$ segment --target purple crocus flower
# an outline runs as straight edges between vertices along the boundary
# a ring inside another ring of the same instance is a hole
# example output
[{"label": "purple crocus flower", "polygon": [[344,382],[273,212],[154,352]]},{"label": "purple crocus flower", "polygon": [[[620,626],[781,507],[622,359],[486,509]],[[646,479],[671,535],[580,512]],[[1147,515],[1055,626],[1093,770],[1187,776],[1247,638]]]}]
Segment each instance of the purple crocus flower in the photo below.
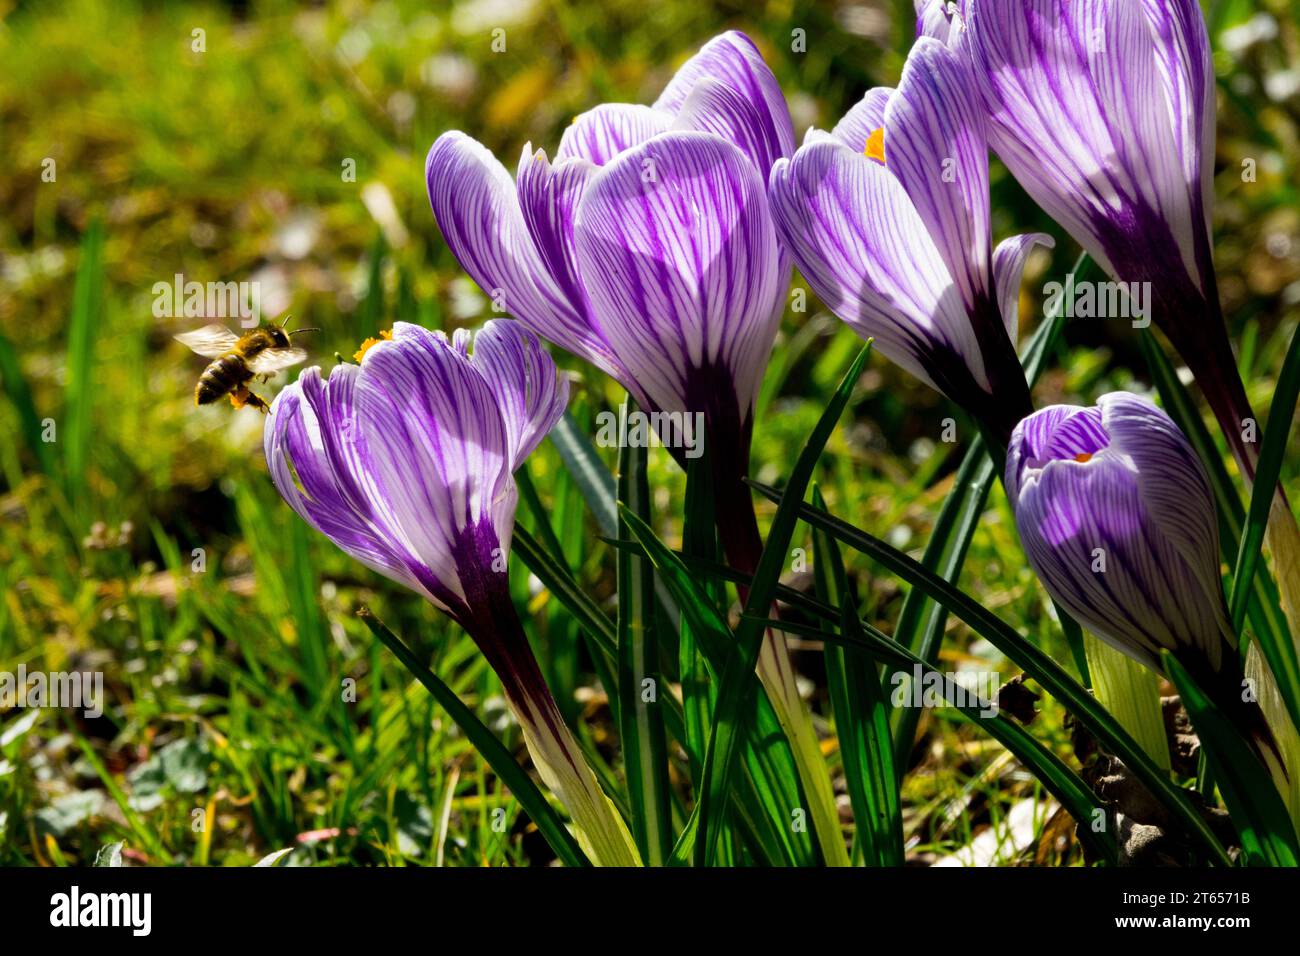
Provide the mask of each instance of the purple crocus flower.
[{"label": "purple crocus flower", "polygon": [[770,196],[779,233],[814,290],[839,317],[864,337],[873,337],[880,352],[973,413],[1003,443],[1031,406],[1024,375],[1015,352],[1020,281],[1026,256],[1035,243],[1052,244],[1047,235],[1019,235],[992,249],[986,126],[966,60],[934,38],[921,38],[910,53],[898,89],[872,88],[829,134],[812,129],[792,160],[777,163],[770,177]]},{"label": "purple crocus flower", "polygon": [[1029,194],[1117,280],[1151,283],[1153,317],[1195,374],[1243,467],[1252,475],[1257,448],[1242,438],[1242,421],[1253,416],[1233,358],[1218,298],[1209,225],[1212,202],[1216,104],[1209,38],[1198,0],[964,0],[966,29],[957,44],[969,53],[988,113],[991,145]]},{"label": "purple crocus flower", "polygon": [[278,491],[300,516],[358,561],[416,592],[450,615],[470,634],[500,679],[542,777],[568,807],[591,853],[603,864],[632,864],[638,859],[623,822],[597,784],[545,683],[510,598],[505,571],[517,498],[513,473],[548,432],[567,405],[568,386],[534,336],[513,322],[491,321],[475,337],[462,330],[452,338],[407,323],[396,323],[390,339],[364,349],[358,365],[338,364],[325,379],[315,367],[308,369],[272,403],[264,440],[267,465]]},{"label": "purple crocus flower", "polygon": [[1102,396],[1095,407],[1055,405],[1030,415],[1015,428],[1009,448],[1004,482],[1027,557],[1052,598],[1100,639],[1148,667],[1160,672],[1162,651],[1170,651],[1216,701],[1271,750],[1272,738],[1257,706],[1242,703],[1242,671],[1224,597],[1219,566],[1218,525],[1209,479],[1191,444],[1170,417],[1144,397],[1116,391]]},{"label": "purple crocus flower", "polygon": [[732,31],[714,38],[680,68],[653,106],[608,103],[579,115],[563,135],[553,160],[526,145],[513,180],[488,150],[461,132],[447,132],[431,147],[426,166],[430,203],[447,242],[464,268],[501,308],[541,336],[593,363],[619,381],[646,411],[704,413],[714,458],[748,461],[748,423],[773,343],[790,271],[776,243],[765,196],[766,175],[775,159],[793,152],[793,130],[781,89],[750,39]]}]

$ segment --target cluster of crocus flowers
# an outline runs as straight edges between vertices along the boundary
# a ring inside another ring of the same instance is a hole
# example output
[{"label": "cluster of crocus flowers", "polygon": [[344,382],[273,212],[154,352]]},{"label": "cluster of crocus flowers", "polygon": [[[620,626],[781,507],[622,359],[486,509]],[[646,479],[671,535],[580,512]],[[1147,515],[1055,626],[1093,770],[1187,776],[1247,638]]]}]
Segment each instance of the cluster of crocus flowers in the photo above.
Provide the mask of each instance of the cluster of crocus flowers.
[{"label": "cluster of crocus flowers", "polygon": [[[1192,371],[1245,475],[1253,479],[1259,444],[1250,437],[1255,418],[1234,359],[1218,297],[1211,236],[1216,101],[1210,41],[1198,0],[964,0],[961,4],[930,1],[920,11],[920,28],[969,58],[988,124],[990,145],[1032,197],[1112,275],[1123,282],[1150,283],[1153,318]],[[1278,563],[1279,582],[1294,614],[1300,613],[1300,534],[1293,514],[1279,491],[1267,538]]]},{"label": "cluster of crocus flowers", "polygon": [[265,454],[276,488],[296,512],[356,560],[414,591],[451,616],[470,634],[499,678],[540,775],[571,813],[583,844],[595,862],[608,865],[636,864],[638,857],[627,828],[595,778],[546,685],[511,600],[505,571],[517,500],[513,474],[565,410],[569,388],[535,338],[516,323],[491,320],[476,336],[462,331],[452,337],[400,322],[386,340],[369,342],[359,355],[359,365],[338,364],[325,379],[312,367],[275,398],[265,432]]},{"label": "cluster of crocus flowers", "polygon": [[1276,774],[1282,772],[1273,738],[1257,705],[1243,701],[1243,672],[1227,610],[1219,572],[1218,523],[1208,476],[1192,445],[1168,415],[1146,399],[1128,392],[1104,394],[1093,407],[1056,405],[1039,410],[1017,426],[1009,448],[1004,482],[1028,560],[1053,598],[1100,639],[1154,670],[1163,671],[1161,652],[1169,651],[1248,735]]},{"label": "cluster of crocus flowers", "polygon": [[770,194],[779,232],[815,292],[842,319],[893,361],[970,411],[1003,446],[1016,422],[1032,408],[1016,349],[1020,279],[1027,255],[1036,242],[1051,245],[1050,237],[1035,234],[1011,237],[993,249],[991,238],[988,151],[984,119],[967,61],[933,38],[921,38],[909,56],[898,89],[874,88],[828,133],[812,129],[791,161],[778,163],[771,174]]},{"label": "cluster of crocus flowers", "polygon": [[[459,131],[445,133],[433,144],[426,161],[427,192],[436,221],[460,264],[501,309],[544,338],[592,363],[618,381],[646,412],[703,416],[719,536],[729,562],[746,573],[756,568],[763,544],[745,477],[748,471],[754,408],[779,325],[791,276],[790,260],[777,241],[765,184],[774,164],[794,152],[794,130],[781,88],[753,42],[739,32],[717,35],[681,66],[652,106],[608,102],[575,117],[552,158],[525,145],[513,179],[488,149]],[[816,749],[816,739],[796,686],[783,635],[768,634],[758,670],[782,719],[797,738],[796,757]],[[800,768],[805,787],[831,817],[834,799],[826,775]],[[682,449],[660,436],[683,465]]]}]

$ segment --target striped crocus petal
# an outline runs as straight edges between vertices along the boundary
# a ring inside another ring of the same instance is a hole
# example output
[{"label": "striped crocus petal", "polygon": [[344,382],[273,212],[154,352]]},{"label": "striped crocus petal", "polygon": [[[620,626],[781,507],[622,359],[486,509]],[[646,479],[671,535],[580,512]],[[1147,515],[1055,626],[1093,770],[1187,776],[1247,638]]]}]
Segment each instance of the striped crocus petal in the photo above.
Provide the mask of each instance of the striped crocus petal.
[{"label": "striped crocus petal", "polygon": [[994,251],[992,269],[998,305],[1010,342],[1018,342],[1019,310],[1019,298],[1024,268],[1029,255],[1037,245],[1050,249],[1055,247],[1055,238],[1043,233],[1030,233],[1010,237],[1002,241]]},{"label": "striped crocus petal", "polygon": [[779,256],[762,184],[755,166],[736,147],[709,133],[671,131],[627,152],[605,167],[587,188],[578,207],[575,234],[578,266],[596,314],[601,316],[610,345],[656,409],[667,411],[699,411],[712,400],[727,400],[713,393],[720,382],[731,382],[742,419],[751,411],[775,335],[775,302],[781,298],[789,275],[780,275]]},{"label": "striped crocus petal", "polygon": [[[884,128],[887,105],[896,90],[886,87],[877,87],[869,90],[858,103],[851,108],[831,131],[831,136],[855,152],[865,153],[872,136]],[[810,131],[810,139],[819,138]]]},{"label": "striped crocus petal", "polygon": [[1053,406],[1026,418],[1013,434],[1007,462],[1006,485],[1027,557],[1052,597],[1099,637],[1157,671],[1162,649],[1201,661],[1217,672],[1226,649],[1233,646],[1217,567],[1218,539],[1214,506],[1205,472],[1189,443],[1167,415],[1147,400],[1127,392],[1103,395],[1095,408]]},{"label": "striped crocus petal", "polygon": [[[528,181],[519,188],[496,158],[483,145],[455,130],[439,137],[430,150],[425,167],[430,204],[449,247],[467,273],[510,314],[543,337],[611,372],[619,366],[601,337],[598,325],[590,321],[586,300],[566,266],[563,245],[565,218],[583,179],[579,166],[568,170],[557,180],[549,165],[523,164]],[[525,218],[519,189],[524,190]]]},{"label": "striped crocus petal", "polygon": [[674,120],[671,113],[639,104],[605,103],[578,115],[564,132],[555,155],[557,162],[571,158],[582,158],[598,166],[605,164],[624,151],[633,147],[668,129]]},{"label": "striped crocus petal", "polygon": [[[775,155],[788,157],[793,154],[795,146],[794,130],[787,104],[778,82],[755,45],[745,34],[735,31],[728,31],[713,38],[680,67],[654,104],[654,108],[675,116],[682,110],[697,85],[704,80],[712,79],[731,89],[754,106],[759,119],[761,134],[755,138],[771,145]],[[763,166],[759,171],[765,177],[769,169]]]},{"label": "striped crocus petal", "polygon": [[1216,108],[1212,58],[1207,26],[1198,0],[1141,0],[1154,38],[1157,64],[1163,83],[1176,142],[1181,158],[1185,180],[1196,210],[1208,229],[1213,200],[1212,184],[1216,130],[1215,122]]},{"label": "striped crocus petal", "polygon": [[897,178],[883,165],[829,137],[821,136],[806,142],[791,161],[778,163],[773,172],[769,191],[778,232],[816,294],[862,337],[874,337],[878,349],[889,359],[959,402],[970,397],[972,388],[989,389],[981,351],[959,293],[927,229]]},{"label": "striped crocus petal", "polygon": [[1032,197],[1113,274],[1130,275],[1134,263],[1152,260],[1151,245],[1167,241],[1171,247],[1163,258],[1182,263],[1189,276],[1198,276],[1198,243],[1204,245],[1204,221],[1195,218],[1152,32],[1143,4],[1129,0],[970,0],[965,41],[990,115],[990,143]]},{"label": "striped crocus petal", "polygon": [[961,29],[964,1],[959,3],[952,0],[914,0],[917,17],[916,36],[928,36],[946,44],[954,44]]},{"label": "striped crocus petal", "polygon": [[466,337],[450,343],[445,336],[403,322],[394,326],[392,338],[367,349],[359,367],[341,364],[323,381],[317,369],[309,369],[275,399],[266,431],[265,448],[269,469],[279,492],[299,514],[354,558],[420,593],[462,620],[490,561],[508,549],[516,501],[512,470],[562,413],[567,392],[533,338],[516,324],[499,320],[480,333],[472,354]]},{"label": "striped crocus petal", "polygon": [[978,100],[968,62],[936,39],[922,37],[916,42],[907,60],[899,87],[889,101],[885,114],[884,163],[899,179],[936,244],[939,253],[957,285],[967,311],[974,312],[989,298],[991,239],[988,150],[982,104]]}]

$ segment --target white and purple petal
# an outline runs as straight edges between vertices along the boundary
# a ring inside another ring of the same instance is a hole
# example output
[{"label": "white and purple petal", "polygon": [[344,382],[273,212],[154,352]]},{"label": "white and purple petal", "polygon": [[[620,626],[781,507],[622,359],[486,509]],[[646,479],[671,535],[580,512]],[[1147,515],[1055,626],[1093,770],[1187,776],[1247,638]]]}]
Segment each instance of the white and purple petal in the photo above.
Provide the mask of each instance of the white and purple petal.
[{"label": "white and purple petal", "polygon": [[849,110],[831,131],[831,135],[855,152],[864,153],[871,135],[884,127],[887,105],[896,90],[888,87],[877,87],[869,90],[858,103]]},{"label": "white and purple petal", "polygon": [[[564,256],[552,249],[544,260],[531,234],[522,211],[514,179],[484,146],[456,131],[441,135],[431,148],[425,165],[430,204],[446,241],[463,268],[509,314],[526,323],[533,331],[573,352],[596,361],[609,361],[603,344],[586,317],[585,302],[563,283],[566,277],[558,267]],[[536,188],[551,188],[549,179]]]},{"label": "white and purple petal", "polygon": [[974,312],[990,296],[991,242],[988,149],[983,111],[967,61],[935,39],[924,37],[917,40],[907,60],[899,87],[887,106],[885,120],[885,162],[903,185],[959,289],[968,312]]},{"label": "white and purple petal", "polygon": [[733,383],[743,419],[751,409],[775,336],[776,303],[783,295],[788,273],[784,275],[761,179],[752,162],[738,148],[710,134],[684,131],[666,133],[624,154],[604,169],[584,194],[577,213],[576,234],[579,268],[596,314],[601,316],[610,345],[657,410],[699,411],[708,397],[694,393],[701,372],[727,374]]},{"label": "white and purple petal", "polygon": [[674,117],[665,111],[638,104],[606,103],[578,115],[562,135],[556,154],[557,163],[565,159],[582,158],[598,166],[604,165],[621,153],[670,128]]},{"label": "white and purple petal", "polygon": [[884,356],[941,391],[955,391],[951,366],[964,363],[973,382],[988,389],[982,353],[960,295],[930,235],[899,181],[887,168],[831,138],[807,142],[790,162],[779,163],[773,170],[769,192],[778,231],[810,285],[826,305],[863,337],[872,337]]},{"label": "white and purple petal", "polygon": [[568,403],[569,383],[559,373],[537,338],[517,323],[506,320],[490,320],[474,337],[471,361],[493,393],[504,424],[511,472],[516,470],[547,434],[562,415]]},{"label": "white and purple petal", "polygon": [[1198,275],[1196,230],[1205,225],[1194,221],[1180,154],[1176,147],[1165,90],[1144,8],[1131,0],[1095,0],[1085,3],[1062,0],[969,0],[966,41],[991,118],[990,143],[1033,198],[1112,273],[1134,255],[1136,242],[1167,230],[1189,275]]},{"label": "white and purple petal", "polygon": [[992,272],[999,309],[1010,340],[1014,343],[1019,341],[1019,296],[1025,264],[1034,247],[1054,248],[1055,240],[1043,232],[1012,236],[999,243],[993,254]]},{"label": "white and purple petal", "polygon": [[794,131],[787,104],[778,82],[755,45],[746,35],[736,31],[728,31],[713,38],[680,67],[654,104],[654,108],[675,115],[680,111],[698,83],[705,79],[714,79],[726,85],[756,107],[767,132],[765,137],[778,145],[777,155],[788,157],[793,154],[795,146]]}]

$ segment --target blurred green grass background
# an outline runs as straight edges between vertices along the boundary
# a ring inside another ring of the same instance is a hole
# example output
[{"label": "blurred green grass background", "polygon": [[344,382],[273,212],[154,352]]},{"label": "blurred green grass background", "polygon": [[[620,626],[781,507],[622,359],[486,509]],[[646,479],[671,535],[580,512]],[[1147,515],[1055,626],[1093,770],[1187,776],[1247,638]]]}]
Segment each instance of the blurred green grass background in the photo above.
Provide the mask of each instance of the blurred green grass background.
[{"label": "blurred green grass background", "polygon": [[[497,0],[287,3],[0,2],[0,496],[0,670],[102,670],[108,705],[100,719],[52,709],[0,711],[0,864],[89,864],[103,845],[124,840],[127,863],[246,865],[288,847],[287,865],[548,863],[551,853],[452,725],[354,618],[364,602],[432,659],[435,670],[517,747],[495,680],[465,636],[417,600],[346,558],[283,507],[265,474],[256,412],[192,407],[192,387],[204,363],[170,339],[199,320],[154,318],[151,287],[160,280],[259,281],[267,314],[324,329],[310,341],[313,362],[325,366],[398,318],[449,329],[489,316],[488,304],[445,249],[424,197],[423,154],[440,131],[459,127],[490,146],[510,169],[526,141],[552,150],[572,116],[605,100],[651,101],[678,64],[722,28],[745,29],[784,84],[797,129],[830,124],[870,86],[896,82],[913,30],[912,0],[699,2]],[[1255,408],[1266,418],[1274,380],[1300,304],[1300,1],[1212,0],[1204,4],[1215,41],[1220,100],[1216,233],[1221,287]],[[961,449],[940,441],[944,418],[966,421],[933,393],[874,358],[847,423],[834,435],[819,480],[833,510],[915,552],[923,545]],[[994,862],[1079,862],[1067,826],[1046,825],[1042,791],[995,745],[942,711],[926,714],[904,793],[910,858],[931,861],[992,833]],[[763,393],[752,472],[767,482],[782,478],[858,343],[811,299],[807,312],[787,315]],[[617,774],[616,729],[569,620],[517,566],[511,573],[533,639],[567,715]],[[1052,628],[996,491],[961,583],[1050,643]],[[1146,384],[1130,329],[1078,324],[1036,396],[1042,404]],[[612,555],[547,445],[529,465],[575,571],[598,599],[612,598]],[[1051,231],[1059,247],[1030,264],[1021,326],[1037,322],[1042,282],[1065,273],[1079,250],[995,168],[995,232]],[[665,453],[652,454],[660,530],[673,541],[683,482]],[[621,399],[613,385],[560,355],[575,376],[574,411],[581,422]],[[1001,658],[952,622],[944,652],[946,666],[997,669]],[[856,565],[859,588],[887,633],[901,601],[899,585]],[[798,656],[832,762],[835,756],[819,656],[814,647]],[[1048,704],[1035,727],[1066,754],[1060,710]],[[1007,820],[1028,808],[1043,839],[1029,845]],[[1282,477],[1295,496],[1300,456],[1292,452]],[[506,51],[492,52],[495,28],[505,29]],[[1243,160],[1256,162],[1255,182],[1242,181]]]}]

